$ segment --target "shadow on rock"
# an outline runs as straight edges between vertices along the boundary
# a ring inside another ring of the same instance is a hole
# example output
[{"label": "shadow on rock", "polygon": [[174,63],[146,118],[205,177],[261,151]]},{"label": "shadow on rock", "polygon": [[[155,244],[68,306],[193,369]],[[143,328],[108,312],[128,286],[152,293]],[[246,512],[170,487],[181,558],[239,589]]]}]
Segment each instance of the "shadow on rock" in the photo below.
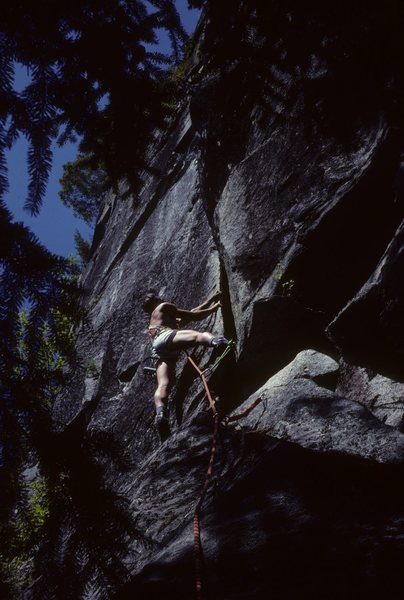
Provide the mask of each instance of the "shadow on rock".
[{"label": "shadow on rock", "polygon": [[[404,498],[401,482],[403,474],[402,466],[384,466],[343,456],[326,456],[289,444],[266,439],[255,432],[242,437],[238,432],[227,432],[228,459],[234,458],[229,469],[223,475],[202,516],[202,533],[205,562],[203,577],[204,597],[216,600],[227,598],[257,600],[273,597],[289,600],[300,598],[341,600],[345,598],[376,598],[386,594],[393,598],[399,597],[395,591],[400,588],[404,543],[402,533],[404,521]],[[184,600],[194,596],[194,587],[191,533],[190,528],[171,541],[156,557],[117,594],[116,600],[139,597],[155,600],[166,597]]]},{"label": "shadow on rock", "polygon": [[53,458],[45,463],[44,474],[48,481],[49,493],[49,515],[41,546],[37,554],[34,569],[34,580],[30,598],[36,599],[55,598],[62,600],[90,597],[106,597],[129,577],[124,560],[131,542],[147,545],[133,522],[125,499],[107,484],[106,469],[115,471],[117,476],[129,468],[129,460],[121,443],[105,432],[96,432],[82,437],[56,435],[49,450]]}]

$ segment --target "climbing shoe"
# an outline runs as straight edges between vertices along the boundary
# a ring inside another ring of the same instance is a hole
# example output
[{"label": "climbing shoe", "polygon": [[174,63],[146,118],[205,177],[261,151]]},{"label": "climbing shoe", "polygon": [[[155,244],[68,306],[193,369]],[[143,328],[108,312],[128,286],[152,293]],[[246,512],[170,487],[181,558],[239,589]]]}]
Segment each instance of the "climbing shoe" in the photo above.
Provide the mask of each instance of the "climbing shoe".
[{"label": "climbing shoe", "polygon": [[212,347],[216,347],[225,346],[229,344],[229,340],[228,340],[224,337],[213,337],[211,340],[210,344]]},{"label": "climbing shoe", "polygon": [[156,425],[160,427],[161,426],[168,425],[168,409],[164,406],[160,406],[156,407],[156,415],[155,419]]}]

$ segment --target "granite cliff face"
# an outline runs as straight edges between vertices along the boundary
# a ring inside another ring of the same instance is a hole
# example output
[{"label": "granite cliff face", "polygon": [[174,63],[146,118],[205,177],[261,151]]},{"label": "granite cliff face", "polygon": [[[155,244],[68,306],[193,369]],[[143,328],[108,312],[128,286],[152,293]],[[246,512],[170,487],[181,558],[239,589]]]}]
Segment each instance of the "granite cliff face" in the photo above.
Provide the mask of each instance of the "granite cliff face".
[{"label": "granite cliff face", "polygon": [[[319,3],[288,3],[238,2],[223,20],[220,7],[211,7],[197,31],[183,86],[184,95],[167,130],[158,134],[149,156],[155,174],[146,176],[143,191],[132,202],[111,194],[97,225],[92,259],[83,275],[87,312],[78,337],[69,385],[55,407],[55,426],[64,443],[71,445],[84,487],[95,485],[85,467],[96,469],[103,493],[90,492],[95,504],[57,527],[60,542],[43,549],[43,563],[64,581],[49,598],[191,598],[194,592],[192,515],[207,469],[213,425],[201,384],[184,356],[177,363],[177,381],[170,400],[170,437],[162,443],[155,428],[152,398],[155,384],[142,373],[150,352],[141,302],[149,288],[182,307],[191,309],[219,287],[223,292],[223,310],[202,326],[236,340],[237,355],[225,363],[211,381],[224,415],[239,411],[259,397],[258,407],[236,425],[222,422],[212,485],[203,506],[204,595],[211,599],[312,598],[399,598],[404,554],[404,496],[401,483],[404,465],[404,348],[402,134],[398,117],[391,107],[399,96],[399,75],[389,53],[395,43],[398,3],[391,2],[380,24],[376,5],[325,11]],[[365,51],[377,27],[382,54]],[[201,366],[209,361],[211,352],[198,349],[193,353]],[[108,440],[108,452],[99,442]]]}]

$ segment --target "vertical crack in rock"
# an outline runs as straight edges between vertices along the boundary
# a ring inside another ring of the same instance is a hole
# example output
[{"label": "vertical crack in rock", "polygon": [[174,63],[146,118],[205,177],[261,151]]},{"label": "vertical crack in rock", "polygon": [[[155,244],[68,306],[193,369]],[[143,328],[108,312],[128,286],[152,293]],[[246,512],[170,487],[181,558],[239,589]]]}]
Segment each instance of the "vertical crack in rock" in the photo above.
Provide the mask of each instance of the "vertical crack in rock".
[{"label": "vertical crack in rock", "polygon": [[[237,333],[234,318],[231,302],[228,279],[227,274],[224,263],[220,259],[220,288],[223,294],[223,296],[221,300],[222,304],[222,309],[224,329],[225,334],[228,338],[233,340],[237,343]],[[220,257],[220,251],[219,254]]]}]

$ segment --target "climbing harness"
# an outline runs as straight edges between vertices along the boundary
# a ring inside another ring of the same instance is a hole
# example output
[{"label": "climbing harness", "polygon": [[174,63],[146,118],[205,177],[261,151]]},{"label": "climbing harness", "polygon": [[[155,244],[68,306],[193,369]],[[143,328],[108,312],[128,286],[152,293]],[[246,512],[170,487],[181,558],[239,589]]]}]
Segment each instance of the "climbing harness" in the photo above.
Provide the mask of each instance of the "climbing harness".
[{"label": "climbing harness", "polygon": [[[204,375],[210,375],[217,369],[220,364],[229,353],[234,349],[235,345],[234,341],[230,340],[223,352],[217,358],[213,364],[207,367],[203,371]],[[151,356],[147,356],[142,362],[143,365],[146,361],[151,361],[151,364],[146,364],[146,366],[143,366],[143,371],[146,376],[154,377],[156,374],[156,363],[158,362],[158,358]]]}]

